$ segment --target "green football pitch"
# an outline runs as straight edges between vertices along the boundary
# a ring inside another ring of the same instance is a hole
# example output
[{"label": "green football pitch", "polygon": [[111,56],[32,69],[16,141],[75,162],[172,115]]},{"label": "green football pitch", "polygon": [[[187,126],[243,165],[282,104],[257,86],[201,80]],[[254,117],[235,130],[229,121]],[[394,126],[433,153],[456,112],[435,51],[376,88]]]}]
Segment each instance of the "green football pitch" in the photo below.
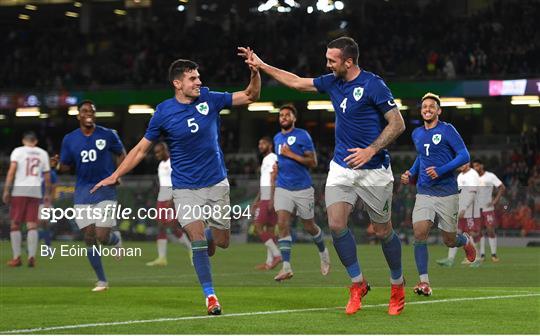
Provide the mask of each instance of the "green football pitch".
[{"label": "green football pitch", "polygon": [[169,244],[169,265],[165,267],[147,267],[144,263],[156,258],[155,243],[127,243],[126,247],[142,247],[142,257],[126,257],[119,262],[108,256],[103,260],[110,287],[107,292],[91,293],[95,278],[86,257],[55,257],[52,261],[39,256],[36,268],[10,268],[5,265],[11,254],[9,242],[1,241],[0,246],[0,333],[79,334],[378,334],[540,334],[540,250],[536,248],[499,248],[501,262],[493,264],[489,259],[479,268],[471,268],[457,263],[451,268],[440,268],[434,261],[445,256],[447,250],[441,246],[430,246],[430,278],[433,288],[433,297],[419,297],[411,292],[418,279],[411,245],[403,247],[404,274],[407,280],[407,304],[401,316],[388,316],[387,309],[389,294],[388,270],[379,245],[358,245],[358,252],[363,272],[373,288],[363,300],[363,309],[351,317],[343,313],[348,297],[348,278],[331,245],[332,270],[325,278],[319,272],[318,255],[314,245],[298,244],[293,247],[292,260],[295,277],[284,283],[277,283],[272,279],[277,271],[255,271],[254,266],[265,259],[266,253],[262,244],[232,244],[228,250],[219,250],[211,259],[216,292],[223,307],[223,315],[218,317],[206,315],[204,300],[186,250],[179,245]]}]

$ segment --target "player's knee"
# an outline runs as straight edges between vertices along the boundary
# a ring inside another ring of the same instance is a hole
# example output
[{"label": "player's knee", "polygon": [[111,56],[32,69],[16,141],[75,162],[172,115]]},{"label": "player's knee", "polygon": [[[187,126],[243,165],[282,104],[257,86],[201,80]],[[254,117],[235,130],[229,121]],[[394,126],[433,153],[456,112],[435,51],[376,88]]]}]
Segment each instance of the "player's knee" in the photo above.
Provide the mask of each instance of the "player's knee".
[{"label": "player's knee", "polygon": [[10,227],[10,231],[20,231],[20,224],[18,223],[11,223]]},{"label": "player's knee", "polygon": [[27,229],[30,230],[36,230],[38,228],[38,224],[33,222],[29,222],[28,224],[27,222]]},{"label": "player's knee", "polygon": [[85,235],[84,240],[86,245],[88,246],[92,246],[97,244],[97,240],[95,235]]},{"label": "player's knee", "polygon": [[414,229],[414,237],[415,241],[425,241],[428,239],[429,233],[428,231],[419,229]]},{"label": "player's knee", "polygon": [[393,229],[391,225],[388,223],[386,224],[377,224],[373,225],[376,237],[379,239],[385,239],[391,234]]},{"label": "player's knee", "polygon": [[444,244],[448,247],[455,247],[457,242],[455,236],[443,236],[443,240]]}]

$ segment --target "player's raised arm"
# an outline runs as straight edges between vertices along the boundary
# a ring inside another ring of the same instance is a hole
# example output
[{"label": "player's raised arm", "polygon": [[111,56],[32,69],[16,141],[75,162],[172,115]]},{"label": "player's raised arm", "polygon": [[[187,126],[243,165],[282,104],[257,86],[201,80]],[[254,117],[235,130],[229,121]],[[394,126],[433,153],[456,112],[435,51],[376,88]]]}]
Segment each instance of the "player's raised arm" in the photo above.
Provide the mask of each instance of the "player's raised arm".
[{"label": "player's raised arm", "polygon": [[[292,73],[272,66],[264,62],[253,52],[250,53],[238,54],[246,58],[245,62],[249,65],[263,71],[270,76],[282,84],[286,86],[300,91],[311,92],[318,92],[313,82],[313,78],[303,78],[296,75]],[[245,55],[250,57],[243,56]]]},{"label": "player's raised arm", "polygon": [[[258,68],[251,66],[249,66],[251,73],[250,77],[250,81],[246,89],[242,91],[234,92],[232,96],[232,106],[238,106],[246,105],[256,101],[260,98],[261,86],[261,81],[260,74]],[[247,58],[251,57],[252,51],[249,47],[246,48],[240,47],[238,48],[239,52],[238,55]]]},{"label": "player's raised arm", "polygon": [[114,173],[110,176],[101,181],[92,188],[91,193],[95,192],[96,190],[103,186],[107,186],[116,184],[119,178],[129,172],[139,164],[145,157],[147,153],[150,149],[152,145],[151,141],[143,137],[137,145],[131,150],[129,152],[125,158],[118,167]]},{"label": "player's raised arm", "polygon": [[440,176],[455,170],[470,161],[470,155],[461,136],[453,126],[451,126],[450,131],[447,138],[451,147],[457,155],[451,161],[440,167],[437,167],[434,169],[437,175]]}]

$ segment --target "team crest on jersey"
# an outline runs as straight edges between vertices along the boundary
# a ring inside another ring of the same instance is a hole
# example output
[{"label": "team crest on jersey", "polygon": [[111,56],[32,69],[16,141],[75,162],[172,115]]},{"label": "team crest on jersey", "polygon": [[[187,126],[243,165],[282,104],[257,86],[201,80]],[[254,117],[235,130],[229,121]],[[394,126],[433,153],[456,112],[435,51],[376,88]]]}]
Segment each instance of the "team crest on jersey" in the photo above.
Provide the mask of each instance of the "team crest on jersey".
[{"label": "team crest on jersey", "polygon": [[434,134],[432,137],[432,141],[435,145],[439,144],[442,139],[442,135],[440,134]]},{"label": "team crest on jersey", "polygon": [[100,150],[103,150],[105,148],[106,144],[106,140],[102,139],[97,139],[95,143],[97,148]]},{"label": "team crest on jersey", "polygon": [[207,102],[203,102],[205,103],[201,103],[197,105],[196,104],[196,108],[198,112],[204,115],[207,115],[209,111],[209,107]]},{"label": "team crest on jersey", "polygon": [[353,91],[353,96],[356,101],[358,101],[362,98],[364,90],[364,88],[360,87],[356,87]]},{"label": "team crest on jersey", "polygon": [[296,139],[296,137],[294,136],[290,136],[287,138],[287,142],[289,146],[291,146],[295,143]]}]

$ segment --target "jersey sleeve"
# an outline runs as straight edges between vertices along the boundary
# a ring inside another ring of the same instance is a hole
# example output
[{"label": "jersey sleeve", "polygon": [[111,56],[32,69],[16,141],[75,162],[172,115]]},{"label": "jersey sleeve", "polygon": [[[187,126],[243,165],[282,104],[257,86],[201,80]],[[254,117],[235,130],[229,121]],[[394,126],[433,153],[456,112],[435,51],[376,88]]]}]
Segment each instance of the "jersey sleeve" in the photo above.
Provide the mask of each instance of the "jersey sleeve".
[{"label": "jersey sleeve", "polygon": [[330,86],[335,77],[333,74],[327,74],[313,79],[313,84],[317,90],[321,93],[325,93],[329,91]]},{"label": "jersey sleeve", "polygon": [[439,176],[443,175],[447,173],[456,169],[466,163],[470,161],[470,155],[465,145],[463,140],[460,135],[457,131],[452,125],[448,125],[446,132],[446,138],[450,146],[456,154],[453,160],[440,167],[435,168],[435,170]]},{"label": "jersey sleeve", "polygon": [[118,155],[119,155],[123,154],[125,150],[116,130],[111,130],[111,134],[110,138],[111,142],[111,146],[110,148],[112,152]]},{"label": "jersey sleeve", "polygon": [[226,108],[230,108],[232,105],[232,94],[228,92],[221,92],[211,91],[208,93],[210,99],[215,107],[215,111],[218,115],[222,109]]},{"label": "jersey sleeve", "polygon": [[390,90],[383,80],[379,78],[375,78],[370,82],[369,86],[370,92],[370,96],[372,103],[376,106],[377,110],[383,114],[396,107],[393,96]]},{"label": "jersey sleeve", "polygon": [[19,163],[19,161],[21,158],[21,150],[19,148],[15,148],[12,152],[10,156],[10,160],[11,162],[15,162]]},{"label": "jersey sleeve", "polygon": [[496,188],[500,187],[503,183],[502,182],[495,174],[492,173],[488,176],[490,176],[490,181]]},{"label": "jersey sleeve", "polygon": [[58,180],[58,177],[56,171],[53,169],[51,169],[50,172],[51,184],[56,184]]},{"label": "jersey sleeve", "polygon": [[70,166],[73,165],[73,157],[70,149],[68,137],[67,136],[63,139],[60,152],[60,160],[61,164],[68,165]]},{"label": "jersey sleeve", "polygon": [[158,106],[154,114],[150,120],[149,124],[145,133],[144,137],[148,140],[153,142],[158,140],[160,136],[161,132],[162,119],[159,106]]},{"label": "jersey sleeve", "polygon": [[41,157],[42,155],[41,161],[42,159],[41,166],[42,172],[48,172],[51,170],[50,165],[50,159],[48,153],[45,151],[43,151]]},{"label": "jersey sleeve", "polygon": [[420,161],[419,156],[417,156],[413,164],[409,170],[409,173],[414,177],[418,175],[419,171]]},{"label": "jersey sleeve", "polygon": [[303,136],[301,140],[302,141],[301,143],[303,152],[314,152],[315,150],[313,142],[311,137],[308,132],[303,132]]}]

